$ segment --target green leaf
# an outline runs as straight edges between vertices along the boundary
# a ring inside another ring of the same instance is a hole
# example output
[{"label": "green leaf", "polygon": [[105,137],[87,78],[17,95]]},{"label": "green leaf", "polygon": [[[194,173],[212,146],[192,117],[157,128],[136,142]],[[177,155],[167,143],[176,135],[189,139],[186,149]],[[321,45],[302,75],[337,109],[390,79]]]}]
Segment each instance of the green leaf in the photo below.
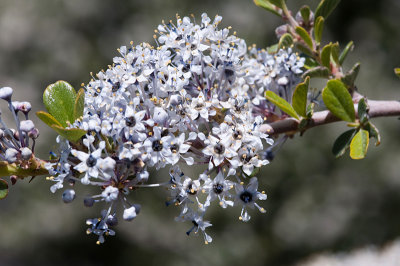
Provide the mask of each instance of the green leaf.
[{"label": "green leaf", "polygon": [[322,97],[323,101],[326,106],[334,115],[342,120],[350,122],[355,122],[355,112],[354,107],[351,96],[347,89],[344,85],[340,80],[331,80],[327,82],[327,86],[323,89],[322,93]]},{"label": "green leaf", "polygon": [[46,112],[42,111],[35,112],[39,119],[40,119],[50,127],[53,127],[51,126],[56,125],[62,127],[62,126],[53,116]]},{"label": "green leaf", "polygon": [[306,77],[305,81],[303,83],[299,83],[296,87],[293,94],[292,99],[292,105],[294,109],[297,113],[303,117],[306,117],[307,97],[310,77]]},{"label": "green leaf", "polygon": [[358,116],[361,123],[363,124],[367,122],[369,117],[368,116],[368,106],[365,100],[365,98],[361,98],[359,102],[358,103]]},{"label": "green leaf", "polygon": [[302,27],[299,26],[295,28],[296,32],[302,39],[311,50],[313,50],[313,42],[308,32]]},{"label": "green leaf", "polygon": [[74,121],[82,116],[83,116],[84,107],[85,93],[84,89],[82,87],[78,92],[76,98],[74,106]]},{"label": "green leaf", "polygon": [[397,76],[400,77],[400,68],[395,68],[394,71]]},{"label": "green leaf", "polygon": [[54,125],[50,127],[53,129],[60,135],[72,142],[78,142],[80,138],[86,134],[87,132],[84,130],[76,128],[72,128],[68,129],[55,125]]},{"label": "green leaf", "polygon": [[286,48],[290,47],[293,43],[293,38],[291,34],[287,33],[286,33],[282,35],[279,41],[278,45],[278,49],[280,49],[286,47]]},{"label": "green leaf", "polygon": [[280,8],[282,8],[284,4],[284,0],[268,0],[269,2],[276,6]]},{"label": "green leaf", "polygon": [[320,43],[322,39],[323,28],[324,24],[324,18],[321,16],[320,16],[315,20],[314,33],[315,39],[317,43]]},{"label": "green leaf", "polygon": [[57,82],[48,86],[45,91],[43,95],[43,101],[48,112],[64,127],[68,125],[67,120],[71,123],[75,122],[74,111],[75,101],[76,97],[76,93],[74,89],[71,85],[64,81],[57,81]]},{"label": "green leaf", "polygon": [[367,130],[362,129],[361,128],[353,138],[350,145],[350,157],[353,159],[363,159],[366,155],[369,143],[369,134]]},{"label": "green leaf", "polygon": [[329,69],[330,69],[331,50],[332,43],[331,45],[331,43],[323,47],[321,54],[321,60],[323,65]]},{"label": "green leaf", "polygon": [[354,49],[354,45],[352,41],[350,41],[346,46],[342,52],[341,53],[339,57],[339,61],[340,65],[342,65],[348,54],[348,53]]},{"label": "green leaf", "polygon": [[328,68],[321,66],[317,66],[319,67],[315,67],[308,70],[302,74],[302,78],[305,79],[307,76],[311,78],[329,78],[330,72],[328,69]]},{"label": "green leaf", "polygon": [[335,156],[337,158],[343,155],[348,148],[349,148],[351,141],[357,131],[356,129],[352,129],[342,133],[335,141],[332,150],[332,152]]},{"label": "green leaf", "polygon": [[253,0],[254,4],[265,9],[280,17],[281,17],[281,14],[277,11],[275,6],[268,1],[266,0]]},{"label": "green leaf", "polygon": [[271,91],[266,91],[265,95],[267,99],[278,107],[284,112],[293,117],[297,119],[299,119],[299,117],[295,110],[293,108],[288,102]]},{"label": "green leaf", "polygon": [[307,5],[304,6],[300,8],[300,13],[305,24],[308,25],[310,20],[310,14],[311,12],[309,6],[305,6]]},{"label": "green leaf", "polygon": [[351,70],[350,70],[346,73],[344,77],[341,78],[342,81],[347,87],[352,88],[357,77],[360,69],[360,63],[356,63]]},{"label": "green leaf", "polygon": [[319,4],[316,10],[315,14],[315,18],[317,18],[320,16],[324,17],[326,19],[336,7],[339,4],[340,0],[322,0]]},{"label": "green leaf", "polygon": [[376,142],[375,141],[375,146],[376,146],[380,145],[381,141],[381,137],[379,131],[376,127],[375,125],[370,122],[368,122],[364,129],[368,131],[370,136],[371,137],[375,138]]},{"label": "green leaf", "polygon": [[0,200],[5,198],[8,194],[8,184],[4,179],[0,179]]}]

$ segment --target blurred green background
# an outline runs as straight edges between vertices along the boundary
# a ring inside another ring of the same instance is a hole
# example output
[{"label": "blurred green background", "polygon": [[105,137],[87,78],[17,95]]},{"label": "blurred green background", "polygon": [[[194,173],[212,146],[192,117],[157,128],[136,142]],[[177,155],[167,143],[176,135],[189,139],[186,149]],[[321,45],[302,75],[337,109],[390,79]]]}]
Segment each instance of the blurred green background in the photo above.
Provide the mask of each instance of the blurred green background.
[{"label": "blurred green background", "polygon": [[[132,196],[142,207],[142,213],[132,222],[120,222],[116,237],[109,237],[103,246],[95,245],[96,237],[85,235],[85,218],[97,217],[99,209],[83,208],[82,197],[68,205],[62,203],[60,191],[53,195],[49,190],[51,184],[39,176],[30,183],[25,180],[10,188],[10,195],[0,202],[0,265],[255,265],[292,265],[321,252],[346,252],[368,245],[380,246],[400,237],[400,137],[400,124],[397,118],[382,118],[375,121],[382,134],[382,144],[376,148],[371,145],[367,158],[361,161],[351,161],[348,156],[336,160],[331,153],[331,147],[336,137],[347,127],[343,124],[329,125],[308,131],[304,136],[289,140],[271,164],[265,167],[259,176],[261,188],[267,192],[269,199],[261,204],[268,210],[264,215],[253,211],[251,221],[245,225],[237,219],[240,209],[223,210],[219,208],[212,209],[207,216],[214,225],[210,231],[214,239],[212,244],[204,245],[201,238],[187,237],[185,233],[191,225],[173,222],[178,210],[172,207],[166,208],[164,203],[167,192],[161,189],[146,190]],[[77,88],[90,80],[90,72],[96,73],[111,63],[118,47],[130,43],[153,42],[153,31],[162,20],[175,19],[176,12],[183,16],[193,13],[200,20],[201,13],[207,12],[211,18],[216,14],[224,16],[222,26],[232,26],[239,36],[262,47],[275,43],[274,29],[281,24],[280,19],[257,7],[249,0],[146,0],[0,0],[0,86],[12,86],[16,94],[15,100],[27,100],[32,102],[34,112],[45,109],[40,101],[43,91],[47,85],[61,79],[68,81]],[[362,65],[357,84],[360,92],[373,99],[399,99],[400,82],[393,73],[393,68],[400,65],[399,46],[400,2],[396,0],[350,0],[342,2],[326,23],[325,41],[340,41],[342,47],[352,39],[357,47],[347,60],[350,68],[358,60]],[[41,132],[39,152],[44,158],[55,146],[55,134],[34,118]],[[306,3],[315,9],[317,1],[289,1],[288,4],[293,10]],[[168,178],[162,171],[157,178],[161,180]],[[6,109],[2,102],[0,108]]]}]

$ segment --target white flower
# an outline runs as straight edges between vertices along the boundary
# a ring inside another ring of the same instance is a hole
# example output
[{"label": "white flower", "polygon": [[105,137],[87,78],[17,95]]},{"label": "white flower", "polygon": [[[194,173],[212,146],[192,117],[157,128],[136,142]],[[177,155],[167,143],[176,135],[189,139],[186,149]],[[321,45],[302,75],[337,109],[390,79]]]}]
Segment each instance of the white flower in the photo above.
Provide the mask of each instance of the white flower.
[{"label": "white flower", "polygon": [[101,194],[101,195],[106,202],[110,202],[115,201],[118,197],[119,192],[118,188],[111,186],[109,186],[105,188],[105,189]]},{"label": "white flower", "polygon": [[260,212],[264,213],[266,212],[264,208],[260,207],[256,202],[256,200],[265,200],[267,199],[267,195],[263,192],[259,192],[257,191],[258,187],[258,182],[256,177],[252,177],[249,182],[249,183],[246,188],[242,185],[237,183],[235,187],[236,191],[236,196],[235,203],[243,205],[242,210],[239,219],[245,222],[249,221],[251,217],[248,213],[247,211],[247,207],[253,208],[256,207],[258,208]]}]

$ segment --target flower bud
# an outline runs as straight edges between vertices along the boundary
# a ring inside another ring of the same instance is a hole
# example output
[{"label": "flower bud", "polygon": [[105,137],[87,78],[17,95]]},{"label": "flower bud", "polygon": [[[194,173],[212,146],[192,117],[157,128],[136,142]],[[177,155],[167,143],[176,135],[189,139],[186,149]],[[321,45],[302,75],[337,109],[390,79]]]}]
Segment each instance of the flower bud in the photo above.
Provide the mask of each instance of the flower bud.
[{"label": "flower bud", "polygon": [[0,89],[0,98],[6,100],[6,101],[10,101],[11,99],[11,97],[13,93],[13,89],[10,87],[3,87],[1,88]]},{"label": "flower bud", "polygon": [[21,121],[20,123],[20,127],[22,131],[27,132],[32,131],[30,130],[34,129],[34,123],[30,120],[24,120],[26,121]]},{"label": "flower bud", "polygon": [[92,197],[88,196],[90,197],[85,197],[84,200],[84,206],[88,207],[92,207],[94,205],[95,201]]},{"label": "flower bud", "polygon": [[40,134],[39,135],[39,130],[37,128],[33,128],[33,129],[29,131],[28,136],[33,139],[37,139],[38,138]]},{"label": "flower bud", "polygon": [[109,226],[114,226],[118,225],[118,219],[113,215],[109,215],[106,220],[106,224]]},{"label": "flower bud", "polygon": [[132,220],[136,217],[140,210],[140,205],[136,204],[135,204],[129,208],[125,209],[123,215],[123,219],[127,221],[131,221]]},{"label": "flower bud", "polygon": [[167,119],[168,119],[168,115],[166,111],[163,108],[159,107],[155,107],[154,110],[154,114],[153,118],[154,122],[160,125],[164,125]]},{"label": "flower bud", "polygon": [[279,39],[282,35],[283,35],[288,32],[288,26],[285,24],[286,25],[282,25],[278,27],[275,29],[275,33]]},{"label": "flower bud", "polygon": [[5,159],[10,163],[14,163],[17,159],[18,151],[16,149],[12,148],[8,148],[5,153]]},{"label": "flower bud", "polygon": [[171,95],[170,100],[170,102],[169,102],[172,106],[176,106],[182,103],[182,97],[180,95],[176,94],[175,95]]},{"label": "flower bud", "polygon": [[62,199],[64,202],[65,203],[70,203],[75,199],[76,195],[74,190],[72,189],[68,189],[64,191],[62,195]]},{"label": "flower bud", "polygon": [[22,159],[24,160],[28,160],[30,159],[32,155],[32,151],[28,148],[26,147],[24,147],[20,149]]},{"label": "flower bud", "polygon": [[12,103],[13,107],[17,112],[20,111],[24,113],[25,114],[29,113],[29,112],[31,109],[31,104],[28,102],[23,102],[13,101]]}]

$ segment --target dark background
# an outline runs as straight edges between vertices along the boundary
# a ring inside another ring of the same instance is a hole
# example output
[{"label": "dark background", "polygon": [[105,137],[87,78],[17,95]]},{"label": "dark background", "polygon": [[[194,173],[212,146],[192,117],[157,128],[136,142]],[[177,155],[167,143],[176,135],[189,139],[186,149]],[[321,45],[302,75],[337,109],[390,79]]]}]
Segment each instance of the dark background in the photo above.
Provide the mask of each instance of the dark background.
[{"label": "dark background", "polygon": [[[97,217],[99,209],[84,209],[81,197],[69,205],[61,203],[61,190],[54,195],[48,190],[52,183],[39,176],[30,183],[25,180],[10,188],[10,195],[0,203],[0,265],[244,265],[291,265],[321,252],[346,252],[369,245],[381,246],[400,237],[400,168],[399,137],[400,124],[397,118],[381,118],[375,121],[382,134],[382,143],[378,148],[371,143],[367,158],[361,161],[352,161],[348,155],[336,160],[331,153],[331,147],[336,137],[347,128],[344,124],[330,125],[311,130],[301,137],[289,140],[272,163],[264,168],[259,176],[261,189],[267,192],[269,199],[261,204],[267,209],[266,215],[251,211],[252,219],[246,224],[237,220],[240,209],[224,210],[216,207],[207,214],[213,225],[210,231],[214,239],[210,245],[204,245],[201,238],[187,237],[185,233],[190,225],[173,222],[178,210],[163,205],[167,194],[163,189],[146,190],[131,196],[142,205],[142,212],[132,223],[121,222],[117,229],[117,236],[108,238],[104,245],[97,247],[95,236],[85,236],[85,218]],[[34,111],[45,109],[40,102],[43,91],[47,85],[61,79],[69,81],[76,88],[90,80],[90,72],[96,73],[111,63],[118,47],[130,43],[153,42],[153,31],[162,20],[175,20],[176,12],[183,16],[193,13],[200,22],[200,13],[207,12],[211,18],[216,14],[223,15],[222,26],[231,26],[249,45],[255,43],[261,48],[275,43],[274,30],[281,22],[277,17],[257,7],[249,0],[204,0],[200,1],[174,0],[120,1],[104,0],[0,0],[0,86],[12,86],[16,92],[16,100],[32,101]],[[393,68],[400,65],[399,47],[400,39],[399,27],[400,2],[396,0],[350,0],[342,2],[326,23],[324,38],[326,42],[338,40],[342,47],[352,39],[357,47],[349,57],[347,68],[360,61],[362,66],[357,83],[360,92],[373,99],[399,99],[400,82],[393,73]],[[39,152],[44,158],[55,145],[55,134],[34,118],[41,131]],[[289,1],[288,5],[294,9],[305,3],[316,8],[317,1]],[[166,172],[152,174],[159,180],[165,180]],[[0,108],[6,109],[2,102]]]}]

